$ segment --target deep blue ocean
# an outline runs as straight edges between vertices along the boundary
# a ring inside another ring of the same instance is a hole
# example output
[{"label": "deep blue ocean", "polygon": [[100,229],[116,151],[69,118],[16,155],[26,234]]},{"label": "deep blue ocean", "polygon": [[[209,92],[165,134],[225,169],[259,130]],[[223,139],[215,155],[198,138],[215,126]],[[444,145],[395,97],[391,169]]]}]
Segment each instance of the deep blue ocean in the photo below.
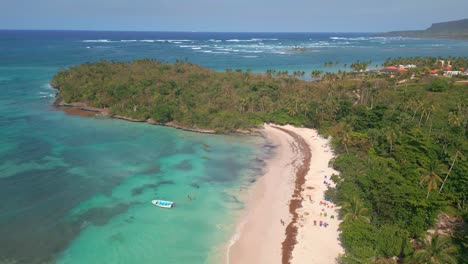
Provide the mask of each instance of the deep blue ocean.
[{"label": "deep blue ocean", "polygon": [[[261,136],[205,135],[168,128],[105,118],[88,118],[68,115],[51,107],[56,93],[48,84],[53,75],[61,69],[81,63],[102,60],[126,61],[141,58],[152,58],[167,62],[186,60],[220,71],[230,68],[262,72],[268,69],[310,72],[315,69],[336,71],[357,60],[371,60],[373,65],[381,64],[387,57],[406,56],[468,56],[468,41],[453,40],[375,37],[365,33],[230,33],[35,31],[0,31],[0,263],[219,263],[225,251],[225,247],[235,228],[236,217],[244,206],[239,196],[261,173],[264,159],[271,155],[271,147]],[[158,198],[176,201],[176,207],[169,210],[156,208],[149,201]],[[324,68],[323,64],[330,61],[337,62],[333,67]]]}]

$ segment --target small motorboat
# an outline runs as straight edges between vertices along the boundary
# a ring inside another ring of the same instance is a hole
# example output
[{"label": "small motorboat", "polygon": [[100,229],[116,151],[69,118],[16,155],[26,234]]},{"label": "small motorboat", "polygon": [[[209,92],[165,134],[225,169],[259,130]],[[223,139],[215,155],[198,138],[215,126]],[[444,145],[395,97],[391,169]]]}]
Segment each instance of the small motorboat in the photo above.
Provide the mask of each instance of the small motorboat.
[{"label": "small motorboat", "polygon": [[173,207],[175,203],[171,201],[159,200],[154,200],[150,201],[155,205],[163,208],[171,208]]}]

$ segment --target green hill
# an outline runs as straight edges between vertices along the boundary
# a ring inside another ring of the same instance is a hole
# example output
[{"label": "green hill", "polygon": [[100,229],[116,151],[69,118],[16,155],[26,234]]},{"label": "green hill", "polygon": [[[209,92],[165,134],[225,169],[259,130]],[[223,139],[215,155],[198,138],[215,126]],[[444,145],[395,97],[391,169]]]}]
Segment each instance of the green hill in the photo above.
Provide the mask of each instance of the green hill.
[{"label": "green hill", "polygon": [[463,20],[451,21],[447,22],[433,23],[430,27],[425,30],[396,31],[378,34],[384,36],[397,36],[410,37],[433,38],[441,38],[464,39],[468,39],[468,19],[461,19]]},{"label": "green hill", "polygon": [[427,31],[434,32],[442,32],[444,31],[455,32],[459,31],[464,32],[468,31],[468,19],[461,19],[463,20],[451,21],[449,22],[433,23],[430,28],[427,29]]}]

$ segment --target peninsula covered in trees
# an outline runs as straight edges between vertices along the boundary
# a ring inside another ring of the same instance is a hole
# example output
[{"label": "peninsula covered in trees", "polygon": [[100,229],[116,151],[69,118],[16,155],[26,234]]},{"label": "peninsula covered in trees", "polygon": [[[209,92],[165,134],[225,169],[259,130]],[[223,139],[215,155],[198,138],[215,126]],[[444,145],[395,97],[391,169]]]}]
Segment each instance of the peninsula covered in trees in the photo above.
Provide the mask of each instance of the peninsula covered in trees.
[{"label": "peninsula covered in trees", "polygon": [[[317,128],[323,134],[332,136],[334,148],[338,155],[332,165],[341,172],[339,176],[332,176],[337,188],[328,190],[327,196],[342,206],[341,241],[347,252],[340,260],[344,263],[393,263],[397,260],[412,263],[430,263],[431,259],[438,259],[442,263],[461,263],[468,258],[466,221],[468,217],[466,198],[468,191],[468,165],[465,157],[468,151],[467,129],[468,125],[468,96],[466,83],[456,82],[454,78],[435,76],[419,67],[395,74],[376,71],[325,73],[315,71],[311,74],[321,81],[306,81],[301,79],[303,72],[290,75],[286,72],[270,70],[262,74],[238,70],[214,71],[186,62],[167,64],[152,60],[140,60],[132,62],[102,62],[83,64],[59,72],[51,81],[52,86],[58,89],[57,105],[78,107],[99,112],[103,115],[125,118],[134,121],[146,121],[183,127],[190,129],[228,132],[255,127],[267,122]],[[387,60],[386,65],[400,63],[420,65],[440,61],[436,59],[409,59]],[[445,58],[444,61],[456,61],[459,68],[468,69],[467,58]],[[431,229],[440,230],[429,241],[427,231]],[[443,219],[448,219],[457,224],[445,225]]]}]

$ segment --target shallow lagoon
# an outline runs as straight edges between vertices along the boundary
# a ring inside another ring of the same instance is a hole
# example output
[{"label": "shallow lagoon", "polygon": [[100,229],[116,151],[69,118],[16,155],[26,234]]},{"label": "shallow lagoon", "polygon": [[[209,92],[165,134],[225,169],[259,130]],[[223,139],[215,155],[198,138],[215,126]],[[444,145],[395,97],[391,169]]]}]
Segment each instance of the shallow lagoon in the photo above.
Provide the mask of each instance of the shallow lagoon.
[{"label": "shallow lagoon", "polygon": [[[46,84],[60,68],[102,59],[117,60],[129,60],[139,58],[155,58],[169,62],[186,59],[214,69],[238,68],[262,71],[272,68],[282,70],[302,70],[323,69],[323,62],[340,61],[334,70],[357,60],[373,60],[376,64],[391,56],[468,56],[468,41],[376,38],[360,33],[303,33],[204,33],[12,31],[0,31],[0,262],[35,263],[53,262],[64,263],[195,263],[217,262],[234,229],[235,216],[244,206],[239,199],[240,190],[252,183],[261,172],[262,160],[272,153],[263,148],[264,140],[257,136],[231,136],[205,135],[168,128],[105,118],[87,118],[68,115],[51,107],[56,92]],[[170,210],[154,207],[150,201],[157,198],[176,201],[176,207]],[[293,52],[294,47],[306,48],[308,52]]]}]

